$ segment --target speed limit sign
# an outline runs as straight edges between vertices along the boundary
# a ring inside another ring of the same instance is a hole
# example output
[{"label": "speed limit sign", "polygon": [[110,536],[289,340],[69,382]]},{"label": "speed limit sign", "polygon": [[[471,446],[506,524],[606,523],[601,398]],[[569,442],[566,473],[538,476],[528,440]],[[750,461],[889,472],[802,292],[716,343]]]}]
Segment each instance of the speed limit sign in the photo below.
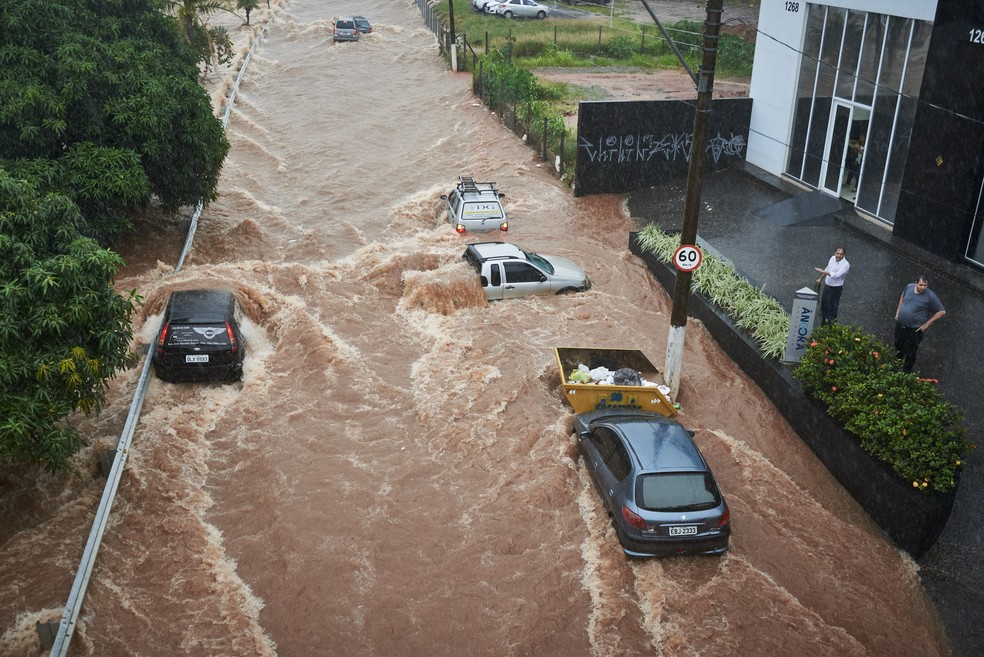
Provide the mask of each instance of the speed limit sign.
[{"label": "speed limit sign", "polygon": [[698,248],[692,245],[682,245],[674,252],[673,261],[678,270],[686,272],[691,272],[698,268],[702,261],[702,253]]}]

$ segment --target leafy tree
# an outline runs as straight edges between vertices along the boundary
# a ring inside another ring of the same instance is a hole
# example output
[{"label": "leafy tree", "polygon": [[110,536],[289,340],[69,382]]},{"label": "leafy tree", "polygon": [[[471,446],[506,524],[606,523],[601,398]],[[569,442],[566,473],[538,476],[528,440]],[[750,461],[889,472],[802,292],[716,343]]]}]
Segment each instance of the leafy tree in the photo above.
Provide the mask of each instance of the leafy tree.
[{"label": "leafy tree", "polygon": [[126,299],[116,293],[110,283],[122,261],[116,253],[102,248],[90,238],[80,236],[78,230],[83,220],[78,208],[65,196],[55,194],[39,195],[33,187],[0,169],[0,459],[9,462],[41,463],[51,470],[63,468],[82,444],[78,432],[63,421],[72,411],[96,412],[104,400],[108,379],[127,364],[132,333],[130,319],[139,298],[132,290]]},{"label": "leafy tree", "polygon": [[[200,60],[209,63],[214,55],[221,63],[231,58],[231,43],[224,28],[208,26],[206,19],[208,15],[217,11],[231,11],[232,0],[163,0],[178,19],[181,33],[186,43],[192,46],[199,54]],[[249,15],[247,10],[247,24]]]},{"label": "leafy tree", "polygon": [[0,3],[0,165],[17,178],[31,180],[41,192],[61,192],[78,205],[85,220],[82,231],[107,243],[129,228],[129,216],[156,200],[168,211],[215,198],[219,172],[229,147],[222,128],[198,79],[197,54],[182,41],[175,19],[157,10],[157,0],[21,0]]},{"label": "leafy tree", "polygon": [[237,0],[237,9],[245,10],[247,27],[250,23],[250,16],[251,12],[259,7],[259,0]]}]

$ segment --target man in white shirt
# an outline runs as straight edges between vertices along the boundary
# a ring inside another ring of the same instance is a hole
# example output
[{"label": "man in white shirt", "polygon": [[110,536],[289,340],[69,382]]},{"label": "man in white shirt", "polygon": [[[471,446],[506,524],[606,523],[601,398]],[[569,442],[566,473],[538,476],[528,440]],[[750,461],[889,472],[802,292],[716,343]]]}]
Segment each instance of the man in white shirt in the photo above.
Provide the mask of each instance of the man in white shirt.
[{"label": "man in white shirt", "polygon": [[822,283],[824,287],[822,294],[820,306],[821,326],[836,321],[841,296],[846,276],[850,268],[850,264],[845,257],[845,249],[839,246],[829,260],[825,269],[815,268],[816,271],[820,273],[820,277],[817,281],[818,288]]}]

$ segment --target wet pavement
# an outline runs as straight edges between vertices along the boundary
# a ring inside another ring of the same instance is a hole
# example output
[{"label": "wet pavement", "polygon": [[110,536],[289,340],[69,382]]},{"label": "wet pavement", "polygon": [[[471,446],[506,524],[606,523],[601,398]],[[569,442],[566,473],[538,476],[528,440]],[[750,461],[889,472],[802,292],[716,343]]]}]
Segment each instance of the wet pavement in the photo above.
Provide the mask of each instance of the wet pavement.
[{"label": "wet pavement", "polygon": [[[966,265],[946,261],[892,236],[888,225],[859,215],[849,203],[823,197],[747,164],[740,168],[713,173],[704,178],[698,230],[699,242],[733,263],[739,273],[790,308],[794,293],[816,281],[815,267],[823,267],[837,247],[844,247],[850,266],[839,311],[840,322],[857,325],[891,345],[893,341],[894,316],[901,290],[923,273],[948,313],[928,330],[919,350],[915,368],[923,377],[939,379],[943,396],[965,412],[971,441],[979,444],[984,433],[984,405],[980,405],[980,374],[984,361],[975,330],[984,317],[984,273]],[[918,562],[923,583],[936,604],[951,641],[955,657],[974,657],[984,654],[984,509],[979,501],[984,491],[984,450],[977,450],[967,459],[950,520],[935,546]],[[680,180],[629,195],[629,211],[641,226],[651,222],[667,230],[678,230],[682,221],[686,181]],[[823,211],[812,213],[803,209],[819,202]]]}]

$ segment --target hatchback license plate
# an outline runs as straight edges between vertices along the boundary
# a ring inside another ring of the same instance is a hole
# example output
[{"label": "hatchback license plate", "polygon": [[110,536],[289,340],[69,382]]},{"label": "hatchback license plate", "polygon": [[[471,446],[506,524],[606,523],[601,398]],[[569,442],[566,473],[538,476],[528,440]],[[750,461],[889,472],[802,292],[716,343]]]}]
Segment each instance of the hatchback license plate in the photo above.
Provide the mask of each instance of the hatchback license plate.
[{"label": "hatchback license plate", "polygon": [[669,536],[678,536],[697,535],[697,526],[670,526],[669,529]]},{"label": "hatchback license plate", "polygon": [[186,355],[185,362],[188,363],[206,363],[209,361],[209,357],[206,353],[201,355]]}]

